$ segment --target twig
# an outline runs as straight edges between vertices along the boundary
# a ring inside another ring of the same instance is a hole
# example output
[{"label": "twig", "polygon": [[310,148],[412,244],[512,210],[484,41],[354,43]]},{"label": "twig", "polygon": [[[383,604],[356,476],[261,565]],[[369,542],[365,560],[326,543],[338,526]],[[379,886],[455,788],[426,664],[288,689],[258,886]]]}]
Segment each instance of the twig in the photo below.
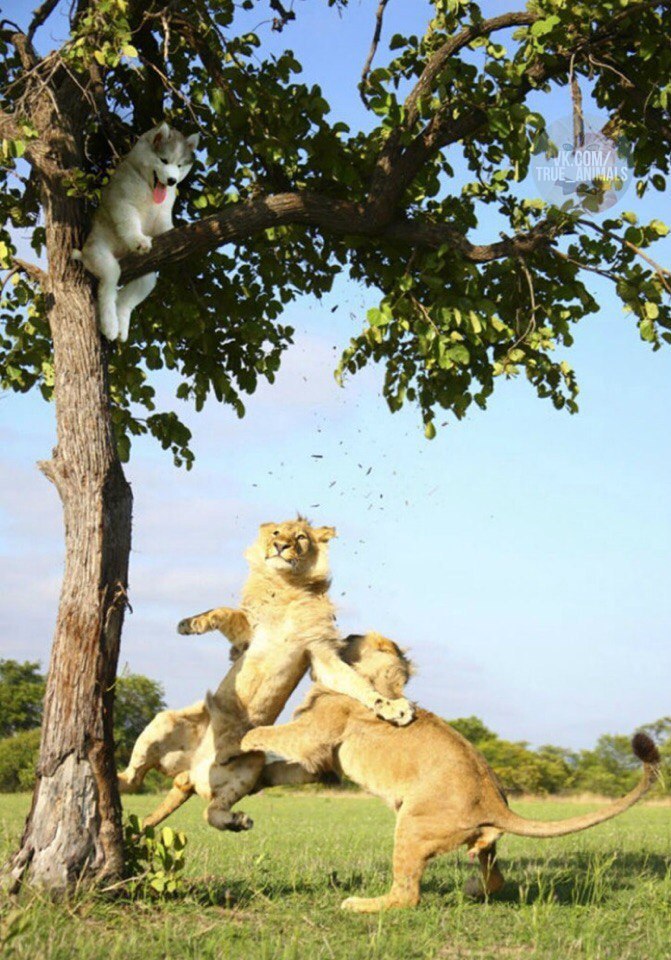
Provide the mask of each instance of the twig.
[{"label": "twig", "polygon": [[640,248],[625,238],[619,236],[591,221],[584,219],[579,219],[575,222],[590,228],[630,249],[648,263],[653,269],[658,276],[667,292],[671,295],[671,285],[666,278],[671,278],[671,272],[662,266],[650,257]]},{"label": "twig", "polygon": [[47,278],[47,273],[36,265],[18,258],[13,258],[13,265],[8,272],[0,284],[0,294],[1,296],[6,285],[11,278],[18,273],[22,272],[32,279],[36,281],[43,287]]},{"label": "twig", "polygon": [[42,26],[61,0],[45,0],[37,9],[34,14],[28,29],[27,34],[28,41],[31,42],[37,30]]},{"label": "twig", "polygon": [[610,64],[596,59],[593,55],[589,55],[588,59],[589,63],[610,71],[617,75],[623,82],[627,88],[634,88],[635,84],[624,74]]},{"label": "twig", "polygon": [[556,248],[553,248],[553,254],[560,258],[577,266],[581,269],[596,273],[604,277],[614,281],[619,281],[623,279],[619,274],[609,271],[603,269],[590,264],[587,264],[564,253]]},{"label": "twig", "polygon": [[426,307],[418,300],[415,297],[411,296],[410,299],[420,311],[426,320],[434,330],[437,335],[440,336],[440,331],[437,326]]},{"label": "twig", "polygon": [[183,102],[201,133],[206,134],[208,131],[203,126],[194,109],[192,101],[170,81],[166,74],[146,57],[140,54],[140,58],[141,62],[145,67],[149,67],[154,70],[161,80],[165,88],[175,97],[179,99]]},{"label": "twig", "polygon": [[269,0],[270,8],[280,15],[273,19],[272,29],[277,32],[281,32],[288,22],[295,20],[296,16],[294,10],[287,10],[284,6],[281,0]]},{"label": "twig", "polygon": [[361,79],[359,85],[360,96],[365,106],[369,106],[366,96],[366,89],[372,63],[376,53],[380,38],[382,29],[385,9],[389,0],[380,0],[376,15],[376,24],[369,52],[363,68]]},{"label": "twig", "polygon": [[580,89],[579,82],[574,72],[575,52],[571,57],[569,73],[569,80],[573,109],[573,146],[574,150],[584,147],[584,117],[582,103],[582,94]]},{"label": "twig", "polygon": [[3,292],[6,285],[13,276],[20,272],[20,267],[15,266],[10,269],[0,284],[0,298]]},{"label": "twig", "polygon": [[524,332],[519,335],[507,352],[508,354],[513,350],[521,343],[525,341],[531,331],[536,329],[536,317],[537,307],[532,276],[525,261],[520,257],[518,261],[527,281],[530,295],[531,317],[529,322]]}]

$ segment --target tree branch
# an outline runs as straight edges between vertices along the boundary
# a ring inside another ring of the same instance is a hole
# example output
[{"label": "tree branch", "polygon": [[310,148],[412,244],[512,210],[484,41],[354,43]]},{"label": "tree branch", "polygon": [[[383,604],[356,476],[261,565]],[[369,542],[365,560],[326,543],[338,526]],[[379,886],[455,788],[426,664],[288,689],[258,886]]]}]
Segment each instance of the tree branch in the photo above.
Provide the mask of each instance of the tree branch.
[{"label": "tree branch", "polygon": [[0,296],[1,296],[8,281],[17,273],[22,272],[39,283],[44,288],[48,277],[47,273],[38,266],[34,264],[18,258],[12,258],[13,265],[0,283]]},{"label": "tree branch", "polygon": [[45,22],[58,5],[61,0],[45,0],[34,13],[27,32],[27,38],[30,43],[36,32]]},{"label": "tree branch", "polygon": [[405,129],[410,129],[418,119],[419,113],[418,105],[421,97],[429,93],[434,85],[447,61],[458,52],[467,46],[474,40],[500,30],[517,26],[530,25],[541,18],[541,15],[524,11],[508,13],[482,21],[465,28],[453,36],[431,56],[419,79],[405,101]]},{"label": "tree branch", "polygon": [[[422,167],[441,149],[475,134],[487,121],[487,113],[485,108],[462,111],[456,118],[451,115],[452,101],[442,103],[431,118],[405,149],[401,146],[403,136],[419,118],[419,99],[431,89],[448,59],[477,37],[511,26],[531,24],[540,17],[535,14],[524,12],[515,14],[505,14],[468,27],[453,36],[431,57],[417,83],[406,99],[404,123],[388,139],[378,159],[371,186],[371,200],[379,217],[391,217],[399,199]],[[537,61],[529,68],[518,86],[508,92],[507,105],[522,102],[533,88],[540,86],[561,72],[575,59],[579,62],[604,43],[614,39],[627,28],[626,20],[632,13],[657,4],[646,2],[629,6],[609,21],[607,28],[600,28],[578,43],[574,51],[559,51],[551,58]],[[662,5],[667,6],[671,0],[660,0]]]},{"label": "tree branch", "polygon": [[381,34],[385,10],[388,0],[380,0],[376,15],[376,23],[373,37],[368,55],[364,65],[359,86],[360,96],[365,106],[369,106],[366,95],[366,89],[371,66],[377,50]]},{"label": "tree branch", "polygon": [[323,233],[338,236],[368,236],[412,246],[435,248],[448,244],[465,259],[475,263],[483,263],[509,256],[525,255],[552,243],[560,230],[557,226],[542,221],[530,231],[486,245],[473,244],[450,225],[420,218],[396,220],[381,226],[364,206],[323,196],[305,191],[270,195],[233,204],[217,214],[171,230],[155,239],[151,251],[144,255],[130,255],[122,260],[121,284],[166,265],[193,259],[225,244],[239,242],[273,227],[296,224],[318,228]]},{"label": "tree branch", "polygon": [[667,292],[671,295],[671,285],[668,278],[671,278],[671,271],[663,267],[648,255],[639,247],[630,241],[620,236],[590,220],[581,218],[576,222],[582,225],[589,228],[629,249],[649,264],[657,275]]}]

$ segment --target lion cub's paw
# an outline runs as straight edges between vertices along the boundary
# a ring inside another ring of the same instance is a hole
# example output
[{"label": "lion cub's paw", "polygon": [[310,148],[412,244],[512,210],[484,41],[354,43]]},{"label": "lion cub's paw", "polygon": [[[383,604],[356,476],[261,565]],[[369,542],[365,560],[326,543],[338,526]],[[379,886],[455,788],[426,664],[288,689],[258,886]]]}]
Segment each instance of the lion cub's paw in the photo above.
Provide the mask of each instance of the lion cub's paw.
[{"label": "lion cub's paw", "polygon": [[469,877],[464,885],[463,889],[464,895],[470,899],[479,900],[484,900],[486,896],[483,884],[480,875]]},{"label": "lion cub's paw", "polygon": [[253,828],[254,823],[251,817],[241,811],[232,811],[211,806],[205,810],[205,818],[210,825],[216,829],[237,832],[247,831]]},{"label": "lion cub's paw", "polygon": [[254,729],[245,734],[240,743],[241,750],[244,752],[260,751],[264,751],[265,748],[262,742],[262,736]]},{"label": "lion cub's paw", "polygon": [[341,903],[341,909],[349,912],[370,913],[374,913],[391,908],[396,905],[389,900],[389,898],[383,896],[374,898],[349,897]]},{"label": "lion cub's paw", "polygon": [[400,698],[393,700],[380,697],[375,701],[374,710],[376,716],[398,726],[405,726],[412,722],[415,716],[415,708],[413,704],[405,698]]},{"label": "lion cub's paw", "polygon": [[235,832],[247,831],[253,828],[254,822],[250,816],[241,811],[236,811],[231,814],[231,820],[225,829]]},{"label": "lion cub's paw", "polygon": [[206,632],[206,628],[202,617],[187,617],[179,622],[177,628],[177,632],[182,635],[200,634]]}]

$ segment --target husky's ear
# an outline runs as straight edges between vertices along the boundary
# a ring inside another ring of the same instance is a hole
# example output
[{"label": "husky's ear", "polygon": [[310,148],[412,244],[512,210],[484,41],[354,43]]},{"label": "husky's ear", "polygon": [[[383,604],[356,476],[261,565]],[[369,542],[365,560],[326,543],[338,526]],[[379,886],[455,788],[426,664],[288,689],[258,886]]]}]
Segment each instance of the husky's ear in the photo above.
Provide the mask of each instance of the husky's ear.
[{"label": "husky's ear", "polygon": [[198,145],[199,139],[199,134],[196,133],[191,135],[186,138],[186,143],[190,146],[191,150],[195,153]]},{"label": "husky's ear", "polygon": [[169,138],[170,130],[168,123],[164,121],[151,131],[150,132],[150,138],[154,149],[158,150],[167,140]]}]

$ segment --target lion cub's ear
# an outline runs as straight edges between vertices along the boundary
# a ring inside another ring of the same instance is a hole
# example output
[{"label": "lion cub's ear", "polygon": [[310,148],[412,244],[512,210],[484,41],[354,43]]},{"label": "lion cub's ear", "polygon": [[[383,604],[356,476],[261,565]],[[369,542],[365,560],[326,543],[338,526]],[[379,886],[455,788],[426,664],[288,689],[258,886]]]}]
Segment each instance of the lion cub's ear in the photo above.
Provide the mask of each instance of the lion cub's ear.
[{"label": "lion cub's ear", "polygon": [[314,529],[315,540],[320,543],[326,543],[331,539],[336,537],[337,533],[335,527],[322,527]]}]

